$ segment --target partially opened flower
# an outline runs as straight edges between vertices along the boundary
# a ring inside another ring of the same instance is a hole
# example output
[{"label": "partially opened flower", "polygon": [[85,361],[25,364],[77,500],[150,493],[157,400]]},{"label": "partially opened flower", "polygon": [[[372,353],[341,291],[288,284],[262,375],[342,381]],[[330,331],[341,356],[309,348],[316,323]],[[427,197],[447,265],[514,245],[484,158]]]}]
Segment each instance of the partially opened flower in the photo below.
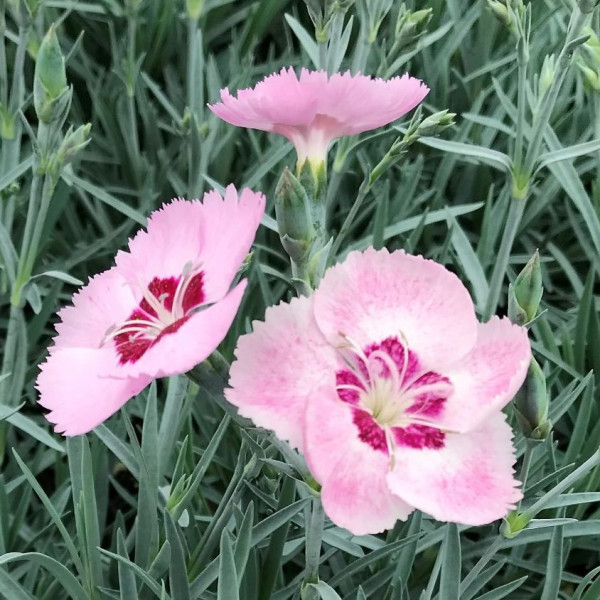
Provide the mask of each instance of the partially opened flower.
[{"label": "partially opened flower", "polygon": [[314,296],[295,299],[267,310],[264,323],[256,323],[253,332],[239,338],[227,398],[258,425],[269,428],[304,453],[313,476],[321,483],[324,509],[334,522],[356,534],[376,533],[393,526],[397,519],[405,519],[415,507],[438,519],[477,526],[503,517],[522,496],[513,473],[514,454],[511,431],[501,411],[523,382],[531,356],[526,330],[498,317],[484,324],[478,323],[469,294],[458,278],[438,263],[404,253],[370,250],[364,253],[351,253],[345,262],[328,270]]},{"label": "partially opened flower", "polygon": [[186,372],[209,356],[224,338],[237,312],[246,284],[245,279],[230,290],[233,280],[252,244],[265,206],[264,195],[245,189],[239,195],[233,186],[228,186],[224,198],[216,191],[207,192],[202,201],[175,200],[150,215],[146,231],[140,231],[130,242],[128,252],[119,252],[114,267],[94,277],[73,299],[73,305],[60,310],[56,336],[47,361],[43,364],[37,382],[41,405],[50,410],[47,419],[56,425],[55,430],[69,436],[87,432],[105,420],[155,378]]},{"label": "partially opened flower", "polygon": [[232,96],[227,88],[221,90],[221,102],[208,107],[220,118],[233,125],[277,133],[286,137],[295,145],[299,166],[307,159],[318,164],[325,160],[329,144],[339,137],[353,135],[391,123],[405,114],[421,102],[429,90],[420,80],[405,75],[387,80],[360,75],[353,75],[349,72],[328,76],[325,71],[310,71],[302,69],[299,78],[291,67],[267,77],[251,89],[238,90],[237,97]]}]

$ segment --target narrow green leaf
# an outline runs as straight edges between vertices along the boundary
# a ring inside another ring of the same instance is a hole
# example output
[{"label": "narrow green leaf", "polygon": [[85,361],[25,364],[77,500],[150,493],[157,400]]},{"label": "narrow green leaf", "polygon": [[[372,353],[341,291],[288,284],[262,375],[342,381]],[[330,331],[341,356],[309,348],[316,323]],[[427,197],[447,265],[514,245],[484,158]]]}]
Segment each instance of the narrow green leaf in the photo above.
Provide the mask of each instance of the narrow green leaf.
[{"label": "narrow green leaf", "polygon": [[300,23],[295,18],[288,14],[285,14],[286,21],[294,33],[316,69],[324,68],[324,65],[320,65],[319,54],[316,42],[314,41],[312,37]]},{"label": "narrow green leaf", "polygon": [[480,596],[475,600],[501,600],[507,597],[514,591],[520,587],[529,577],[525,576],[515,581],[504,585]]},{"label": "narrow green leaf", "polygon": [[233,553],[231,536],[227,529],[223,529],[221,536],[220,547],[220,556],[219,571],[217,591],[217,600],[239,600],[239,585]]},{"label": "narrow green leaf", "polygon": [[563,561],[563,530],[561,526],[555,526],[553,531],[548,553],[546,573],[544,585],[542,593],[541,600],[555,600],[558,596],[562,579]]},{"label": "narrow green leaf", "polygon": [[66,590],[73,600],[88,600],[88,596],[75,576],[62,564],[53,558],[40,553],[34,552],[21,553],[17,552],[12,552],[0,556],[0,565],[8,564],[17,561],[27,561],[42,567],[52,574],[65,590]]},{"label": "narrow green leaf", "polygon": [[460,596],[461,568],[461,547],[459,534],[457,526],[452,522],[447,525],[446,537],[442,549],[443,560],[441,568],[441,574],[440,591],[439,600],[459,600]]},{"label": "narrow green leaf", "polygon": [[[127,569],[123,563],[119,562],[118,567],[119,588],[121,600],[130,600],[138,598],[137,586],[134,573],[129,569]],[[126,547],[125,539],[120,528],[117,533],[117,549],[119,554],[125,558],[129,559]]]},{"label": "narrow green leaf", "polygon": [[171,558],[169,566],[169,578],[172,600],[190,600],[190,590],[185,561],[186,560],[183,546],[177,530],[177,527],[168,511],[164,511],[166,537],[171,547]]},{"label": "narrow green leaf", "polygon": [[306,585],[306,588],[311,588],[316,590],[319,594],[322,600],[342,600],[342,598],[335,592],[333,588],[323,581],[319,581],[318,583],[311,583]]}]

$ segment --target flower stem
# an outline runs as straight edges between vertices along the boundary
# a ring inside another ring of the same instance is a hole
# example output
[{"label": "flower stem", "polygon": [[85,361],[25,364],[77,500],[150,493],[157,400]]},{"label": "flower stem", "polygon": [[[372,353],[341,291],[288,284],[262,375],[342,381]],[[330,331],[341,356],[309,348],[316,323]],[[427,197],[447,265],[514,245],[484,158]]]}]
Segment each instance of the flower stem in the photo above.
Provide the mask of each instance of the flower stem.
[{"label": "flower stem", "polygon": [[321,550],[321,546],[324,524],[324,511],[320,497],[315,497],[312,502],[312,507],[310,519],[306,532],[306,538],[305,555],[306,559],[305,568],[305,574],[303,583],[302,600],[319,600],[319,594],[314,588],[304,587],[308,584],[319,582],[319,567]]},{"label": "flower stem", "polygon": [[[522,483],[522,489],[524,494],[532,462],[535,445],[535,443],[528,439],[526,443],[523,459],[519,476],[519,478]],[[518,504],[517,510],[519,510],[521,505],[522,500]]]},{"label": "flower stem", "polygon": [[469,572],[463,581],[461,582],[460,589],[461,596],[466,592],[468,588],[476,579],[483,569],[497,552],[500,548],[504,539],[502,535],[497,535],[491,544],[475,565]]},{"label": "flower stem", "polygon": [[489,320],[495,313],[499,301],[502,285],[506,272],[511,252],[522,218],[525,206],[525,199],[512,197],[508,216],[497,257],[492,274],[489,291],[488,299],[483,316],[484,321]]}]

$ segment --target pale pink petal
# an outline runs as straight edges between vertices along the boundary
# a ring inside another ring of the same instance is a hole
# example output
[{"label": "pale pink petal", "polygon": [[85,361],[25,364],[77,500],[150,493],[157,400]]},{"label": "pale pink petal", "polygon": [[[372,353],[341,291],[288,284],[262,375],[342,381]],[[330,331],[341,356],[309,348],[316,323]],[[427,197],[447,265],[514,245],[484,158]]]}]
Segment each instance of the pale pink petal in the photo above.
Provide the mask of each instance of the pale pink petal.
[{"label": "pale pink petal", "polygon": [[443,449],[415,449],[399,445],[395,451],[395,466],[388,476],[390,490],[412,505],[440,521],[447,521],[470,525],[483,525],[504,517],[522,497],[518,482],[514,477],[514,450],[511,442],[512,432],[502,413],[498,412],[490,417],[477,429],[468,433],[446,435]]},{"label": "pale pink petal", "polygon": [[316,326],[312,313],[313,298],[300,297],[267,309],[264,322],[255,322],[253,332],[239,338],[234,360],[230,372],[230,388],[226,392],[227,399],[239,409],[240,414],[251,419],[258,426],[273,430],[281,438],[289,441],[293,446],[303,450],[304,446],[303,435],[304,412],[307,401],[318,387],[329,380],[335,386],[336,353],[326,342]]},{"label": "pale pink petal", "polygon": [[[198,267],[204,274],[203,282],[206,302],[215,302],[226,294],[236,273],[250,249],[265,208],[264,194],[245,189],[238,195],[235,186],[231,185],[226,188],[225,199],[215,190],[206,193],[202,202],[177,199],[153,212],[148,222],[147,231],[142,230],[129,242],[129,252],[119,252],[116,258],[117,267],[135,291],[143,289],[155,278],[180,276],[188,265]],[[141,300],[141,290],[137,299]]]},{"label": "pale pink petal", "polygon": [[387,453],[375,449],[359,439],[357,427],[353,423],[350,405],[339,400],[330,385],[313,394],[308,402],[305,419],[305,456],[311,472],[322,485],[322,501],[326,513],[333,522],[356,535],[373,534],[392,528],[397,520],[405,520],[414,508],[392,493],[387,484],[386,477],[390,467],[390,459]]},{"label": "pale pink petal", "polygon": [[55,326],[58,334],[54,339],[55,346],[50,349],[72,347],[99,349],[109,327],[126,318],[138,303],[122,275],[116,269],[112,268],[95,276],[73,296],[73,305],[65,307],[59,311],[58,315],[62,321]]},{"label": "pale pink petal", "polygon": [[300,160],[307,157],[323,159],[330,143],[341,136],[352,135],[377,128],[395,121],[421,102],[429,90],[421,81],[406,75],[384,80],[348,72],[329,76],[323,71],[309,71],[303,68],[299,78],[292,68],[284,69],[267,77],[253,88],[238,91],[237,97],[231,95],[228,89],[221,90],[221,102],[208,106],[218,117],[233,125],[279,133],[294,142]]},{"label": "pale pink petal", "polygon": [[55,424],[55,431],[70,436],[86,433],[110,417],[131,398],[136,395],[150,383],[151,379],[146,377],[122,379],[106,376],[105,373],[116,370],[116,355],[109,350],[97,350],[77,348],[60,348],[55,350],[41,366],[36,386],[40,394],[39,403],[51,411],[45,416],[50,422]]},{"label": "pale pink petal", "polygon": [[500,410],[513,398],[524,381],[531,358],[531,350],[526,329],[513,324],[506,318],[493,317],[490,321],[484,324],[479,324],[477,341],[471,352],[455,364],[444,371],[444,375],[450,379],[454,389],[453,393],[447,400],[442,414],[436,419],[441,427],[456,431],[468,431],[477,427],[491,414]]},{"label": "pale pink petal", "polygon": [[209,307],[194,313],[174,332],[165,334],[136,361],[122,365],[114,372],[115,376],[128,377],[150,376],[152,379],[185,373],[206,359],[218,346],[226,335],[237,313],[247,282],[243,279],[233,290],[222,299]]},{"label": "pale pink petal", "polygon": [[392,253],[370,249],[363,253],[351,252],[344,263],[336,265],[327,271],[315,295],[315,319],[326,337],[333,343],[339,343],[341,333],[362,347],[384,340],[390,336],[398,336],[407,342],[410,350],[415,353],[423,366],[438,372],[469,352],[475,343],[477,334],[477,322],[472,301],[466,288],[455,275],[436,262],[398,251]]}]

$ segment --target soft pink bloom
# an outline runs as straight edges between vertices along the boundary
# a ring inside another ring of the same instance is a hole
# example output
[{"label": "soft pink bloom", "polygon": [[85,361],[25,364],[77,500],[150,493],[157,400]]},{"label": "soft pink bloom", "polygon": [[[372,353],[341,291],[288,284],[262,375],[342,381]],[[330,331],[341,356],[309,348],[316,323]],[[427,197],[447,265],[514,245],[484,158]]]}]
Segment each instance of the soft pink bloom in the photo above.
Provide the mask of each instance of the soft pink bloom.
[{"label": "soft pink bloom", "polygon": [[232,96],[227,88],[221,90],[221,103],[208,106],[220,118],[233,125],[278,133],[289,139],[296,148],[299,164],[307,158],[321,162],[325,159],[330,143],[339,137],[353,135],[389,124],[407,113],[423,100],[430,89],[420,81],[407,75],[386,80],[360,75],[353,75],[349,72],[328,76],[325,71],[310,71],[302,69],[299,78],[291,67],[267,77],[253,88],[239,90],[236,97]]},{"label": "soft pink bloom", "polygon": [[322,502],[332,521],[358,535],[383,531],[417,508],[440,520],[478,526],[503,517],[522,496],[513,472],[512,432],[500,410],[511,400],[525,378],[531,354],[526,330],[496,317],[484,324],[478,323],[468,291],[455,275],[435,262],[403,252],[371,251],[351,253],[345,262],[328,270],[313,296],[295,299],[267,310],[264,323],[256,323],[253,332],[239,338],[227,398],[258,425],[275,431],[305,455],[309,468],[322,487]]},{"label": "soft pink bloom", "polygon": [[129,242],[129,251],[117,253],[115,266],[91,279],[73,298],[73,305],[62,309],[53,346],[37,380],[41,405],[50,410],[46,416],[58,432],[70,435],[85,433],[104,421],[154,379],[186,372],[208,357],[225,337],[239,307],[246,284],[244,279],[230,291],[233,280],[252,244],[265,206],[264,195],[244,189],[239,195],[233,186],[228,186],[224,199],[216,190],[206,193],[202,202],[176,199],[150,215],[146,231],[141,231]]}]

